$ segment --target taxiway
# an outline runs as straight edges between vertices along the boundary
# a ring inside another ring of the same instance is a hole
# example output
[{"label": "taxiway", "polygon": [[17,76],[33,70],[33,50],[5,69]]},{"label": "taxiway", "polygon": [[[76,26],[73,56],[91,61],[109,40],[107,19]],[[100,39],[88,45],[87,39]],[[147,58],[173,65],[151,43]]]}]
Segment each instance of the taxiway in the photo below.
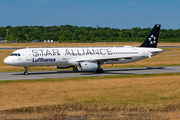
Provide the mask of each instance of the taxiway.
[{"label": "taxiway", "polygon": [[104,73],[102,74],[98,74],[95,72],[74,72],[71,70],[66,70],[48,71],[33,71],[28,73],[30,74],[26,75],[23,75],[23,71],[21,72],[5,72],[0,73],[0,81],[15,80],[21,80],[36,79],[40,79],[57,78],[65,78],[82,77],[91,77],[104,76],[121,75],[141,74],[146,74],[163,73],[176,73],[180,72],[180,66],[170,66],[166,67],[147,67],[131,68],[127,68],[109,69],[104,69]]}]

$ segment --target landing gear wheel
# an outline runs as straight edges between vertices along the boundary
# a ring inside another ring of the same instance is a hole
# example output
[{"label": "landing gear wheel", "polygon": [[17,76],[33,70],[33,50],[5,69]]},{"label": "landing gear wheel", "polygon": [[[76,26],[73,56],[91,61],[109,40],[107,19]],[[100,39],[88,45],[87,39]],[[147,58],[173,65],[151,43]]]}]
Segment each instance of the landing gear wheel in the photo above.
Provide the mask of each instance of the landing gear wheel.
[{"label": "landing gear wheel", "polygon": [[28,67],[23,67],[25,68],[24,75],[28,75]]},{"label": "landing gear wheel", "polygon": [[96,72],[99,73],[103,73],[103,69],[101,68],[99,69],[97,69]]},{"label": "landing gear wheel", "polygon": [[24,75],[28,75],[28,72],[24,72]]}]

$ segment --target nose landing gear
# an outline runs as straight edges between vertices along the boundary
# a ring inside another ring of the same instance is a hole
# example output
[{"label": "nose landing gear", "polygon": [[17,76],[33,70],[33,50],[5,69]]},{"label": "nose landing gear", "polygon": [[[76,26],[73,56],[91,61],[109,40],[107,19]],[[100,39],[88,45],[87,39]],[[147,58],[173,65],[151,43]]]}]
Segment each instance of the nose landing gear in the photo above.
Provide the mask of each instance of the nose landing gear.
[{"label": "nose landing gear", "polygon": [[28,75],[28,67],[23,67],[25,68],[24,75]]}]

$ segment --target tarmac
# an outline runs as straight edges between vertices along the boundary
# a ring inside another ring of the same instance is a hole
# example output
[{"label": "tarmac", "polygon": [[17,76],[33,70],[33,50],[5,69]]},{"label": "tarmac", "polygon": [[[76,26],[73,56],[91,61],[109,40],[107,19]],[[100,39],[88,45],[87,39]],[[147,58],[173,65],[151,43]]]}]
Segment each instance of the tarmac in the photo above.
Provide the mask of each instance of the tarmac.
[{"label": "tarmac", "polygon": [[66,78],[83,77],[91,77],[104,76],[121,75],[125,75],[142,74],[147,74],[164,73],[179,73],[180,71],[180,66],[169,66],[167,67],[146,67],[132,68],[128,68],[104,69],[104,73],[102,74],[98,74],[95,72],[74,72],[71,70],[66,70],[48,71],[35,71],[29,72],[29,74],[28,75],[24,75],[23,72],[4,72],[0,73],[0,81],[17,80],[24,80],[37,79],[41,79],[58,78]]}]

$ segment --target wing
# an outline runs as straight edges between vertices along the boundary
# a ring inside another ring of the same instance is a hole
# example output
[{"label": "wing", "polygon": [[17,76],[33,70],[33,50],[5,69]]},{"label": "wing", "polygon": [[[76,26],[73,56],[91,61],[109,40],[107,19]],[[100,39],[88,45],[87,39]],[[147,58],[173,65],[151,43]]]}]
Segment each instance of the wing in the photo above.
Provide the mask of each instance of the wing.
[{"label": "wing", "polygon": [[78,65],[78,63],[82,62],[86,62],[84,61],[89,62],[102,62],[102,63],[106,62],[110,60],[117,60],[118,61],[120,59],[132,59],[132,57],[128,57],[130,56],[126,57],[128,56],[123,56],[119,57],[110,57],[104,58],[106,57],[102,58],[98,57],[100,58],[77,58],[71,59],[67,62],[71,65]]}]

